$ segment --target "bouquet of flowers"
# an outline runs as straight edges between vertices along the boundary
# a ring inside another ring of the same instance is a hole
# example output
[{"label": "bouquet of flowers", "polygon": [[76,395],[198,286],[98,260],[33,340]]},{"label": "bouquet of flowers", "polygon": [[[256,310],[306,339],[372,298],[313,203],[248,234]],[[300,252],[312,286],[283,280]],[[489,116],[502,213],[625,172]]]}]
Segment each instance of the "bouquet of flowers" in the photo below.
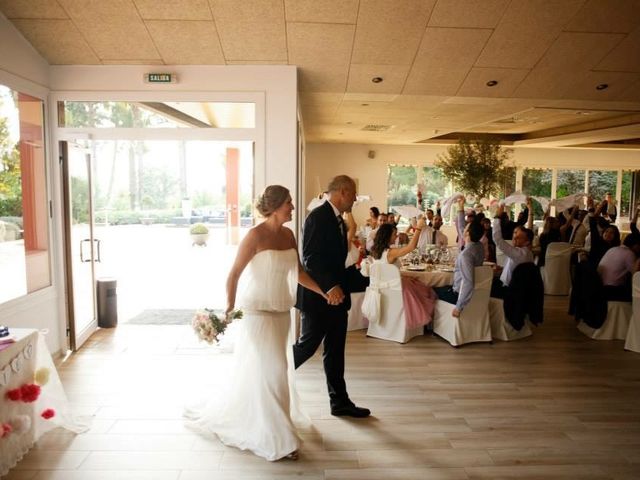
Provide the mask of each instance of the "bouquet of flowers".
[{"label": "bouquet of flowers", "polygon": [[241,310],[232,310],[228,315],[220,314],[216,314],[213,309],[206,309],[197,311],[192,320],[192,326],[199,339],[210,344],[217,343],[219,335],[224,333],[228,325],[235,319],[241,319],[243,314]]}]

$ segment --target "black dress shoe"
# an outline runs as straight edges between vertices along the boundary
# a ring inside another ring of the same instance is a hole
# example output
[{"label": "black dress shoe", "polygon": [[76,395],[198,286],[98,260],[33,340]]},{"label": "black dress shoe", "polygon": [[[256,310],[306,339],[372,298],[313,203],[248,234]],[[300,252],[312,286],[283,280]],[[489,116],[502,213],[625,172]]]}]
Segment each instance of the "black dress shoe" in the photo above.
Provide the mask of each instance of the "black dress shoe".
[{"label": "black dress shoe", "polygon": [[334,416],[348,416],[358,418],[363,418],[368,417],[371,413],[370,409],[358,407],[353,404],[349,404],[351,405],[346,405],[332,408],[330,413]]}]

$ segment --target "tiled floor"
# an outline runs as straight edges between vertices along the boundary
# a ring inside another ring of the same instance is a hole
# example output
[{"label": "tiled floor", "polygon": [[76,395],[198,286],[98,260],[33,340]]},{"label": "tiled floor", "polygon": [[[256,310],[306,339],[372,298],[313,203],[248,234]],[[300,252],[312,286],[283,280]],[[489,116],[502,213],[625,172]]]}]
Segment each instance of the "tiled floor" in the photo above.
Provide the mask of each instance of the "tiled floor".
[{"label": "tiled floor", "polygon": [[347,379],[351,395],[357,403],[371,408],[374,416],[365,420],[334,418],[329,413],[321,365],[318,355],[297,372],[298,384],[306,411],[312,416],[312,426],[301,431],[305,442],[298,461],[269,462],[202,437],[184,428],[181,418],[182,406],[204,384],[224,370],[229,357],[197,343],[188,326],[123,326],[95,334],[80,352],[59,368],[69,396],[78,413],[94,415],[91,432],[77,436],[58,430],[44,436],[7,479],[114,480],[147,479],[151,480],[346,479],[384,480],[541,478],[586,479],[640,479],[640,355],[624,351],[622,341],[598,342],[583,337],[566,314],[566,299],[546,297],[546,324],[535,331],[534,336],[517,342],[469,345],[456,349],[432,336],[417,338],[405,346],[364,337],[364,331],[351,332],[348,337]]}]

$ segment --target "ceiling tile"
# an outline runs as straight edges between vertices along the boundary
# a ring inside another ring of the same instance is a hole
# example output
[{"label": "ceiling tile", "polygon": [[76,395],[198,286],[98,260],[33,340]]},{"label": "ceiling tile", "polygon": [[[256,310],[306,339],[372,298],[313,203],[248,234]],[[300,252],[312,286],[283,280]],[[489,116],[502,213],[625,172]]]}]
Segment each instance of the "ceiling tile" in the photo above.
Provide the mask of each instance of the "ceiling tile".
[{"label": "ceiling tile", "polygon": [[598,70],[636,72],[640,72],[640,27],[631,33],[621,42],[600,62],[596,68]]},{"label": "ceiling tile", "polygon": [[282,0],[245,0],[241,1],[233,0],[210,0],[224,55],[227,60],[287,60],[284,8]]},{"label": "ceiling tile", "polygon": [[491,30],[479,29],[433,28],[429,27],[426,31],[404,89],[404,94],[455,95],[472,66],[490,34]]},{"label": "ceiling tile", "polygon": [[339,105],[345,95],[338,93],[327,93],[305,92],[301,92],[299,98],[300,104],[305,105]]},{"label": "ceiling tile", "polygon": [[360,4],[356,34],[353,52],[352,63],[356,64],[391,65],[410,65],[420,44],[427,22],[430,13],[436,0],[398,0],[391,2],[387,0],[363,0]]},{"label": "ceiling tile", "polygon": [[[458,90],[457,95],[468,97],[510,97],[511,95],[526,76],[530,70],[526,69],[510,69],[484,68],[476,67],[471,69],[460,89]],[[498,82],[494,87],[487,86],[487,82],[494,80]]]},{"label": "ceiling tile", "polygon": [[134,0],[136,6],[140,15],[143,19],[164,20],[212,20],[211,11],[207,0]]},{"label": "ceiling tile", "polygon": [[57,0],[0,0],[0,10],[8,19],[19,18],[63,19],[70,18],[61,7]]},{"label": "ceiling tile", "polygon": [[124,59],[158,59],[159,55],[144,24],[139,16],[134,4],[129,0],[111,0],[107,2],[99,0],[59,0],[70,16],[76,26],[87,40],[91,47],[102,60]]},{"label": "ceiling tile", "polygon": [[293,22],[287,25],[287,36],[289,56],[289,63],[300,68],[300,76],[299,91],[330,92],[344,92],[346,87],[349,68],[349,62],[355,27],[354,25],[318,24],[297,23]]},{"label": "ceiling tile", "polygon": [[434,9],[429,21],[430,27],[479,28],[495,28],[511,0],[439,0]]},{"label": "ceiling tile", "polygon": [[285,0],[285,5],[286,21],[293,22],[328,23],[353,24],[357,23],[356,22],[358,11],[358,0]]},{"label": "ceiling tile", "polygon": [[629,86],[626,90],[622,92],[618,99],[621,100],[633,102],[640,102],[640,80]]},{"label": "ceiling tile", "polygon": [[25,37],[46,60],[49,64],[56,65],[83,64],[100,64],[99,60],[75,26],[70,20],[40,19],[16,19],[12,21]]},{"label": "ceiling tile", "polygon": [[[365,65],[357,64],[350,67],[349,77],[347,89],[348,92],[371,93],[388,93],[397,94],[401,93],[403,87],[408,74],[409,69],[409,65]],[[373,77],[379,77],[384,80],[379,83],[372,82]]]},{"label": "ceiling tile", "polygon": [[481,67],[524,68],[532,68],[552,44],[566,23],[579,9],[585,0],[528,0],[511,2],[508,8],[475,65]]},{"label": "ceiling tile", "polygon": [[288,60],[227,60],[226,63],[228,65],[288,65]]},{"label": "ceiling tile", "polygon": [[576,87],[600,59],[618,43],[623,36],[622,34],[582,33],[572,33],[566,32],[561,34],[539,63],[525,79],[517,89],[514,95],[518,97],[535,98],[584,98],[577,95]]},{"label": "ceiling tile", "polygon": [[[629,87],[635,83],[640,79],[640,73],[612,72],[598,72],[592,71],[584,74],[576,82],[566,96],[576,98],[608,101],[609,100],[622,100],[627,93]],[[594,87],[601,84],[606,84],[609,86],[604,90],[598,90]]]},{"label": "ceiling tile", "polygon": [[640,25],[640,0],[616,0],[614,4],[609,0],[588,0],[578,12],[564,28],[565,31],[602,32],[606,33],[615,32],[628,33]]},{"label": "ceiling tile", "polygon": [[210,21],[195,21],[149,20],[145,22],[165,64],[225,64],[224,59],[214,23]]}]

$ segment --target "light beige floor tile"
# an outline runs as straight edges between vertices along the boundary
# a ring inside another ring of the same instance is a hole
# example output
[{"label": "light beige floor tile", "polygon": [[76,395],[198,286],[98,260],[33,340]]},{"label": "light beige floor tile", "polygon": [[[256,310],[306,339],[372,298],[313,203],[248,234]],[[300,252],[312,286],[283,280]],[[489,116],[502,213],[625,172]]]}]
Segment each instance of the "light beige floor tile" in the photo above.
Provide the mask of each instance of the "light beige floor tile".
[{"label": "light beige floor tile", "polygon": [[91,452],[81,466],[82,470],[165,470],[205,469],[210,470],[219,468],[222,452],[208,452],[204,454],[193,452],[130,452]]},{"label": "light beige floor tile", "polygon": [[150,451],[154,452],[163,451],[168,452],[193,450],[196,439],[195,435],[147,435],[133,434],[129,435],[119,434],[59,434],[57,435],[50,435],[38,442],[36,448],[40,450],[94,451]]},{"label": "light beige floor tile", "polygon": [[46,451],[31,449],[25,456],[19,464],[15,468],[19,470],[33,470],[46,469],[50,470],[63,469],[74,469],[78,468],[90,453],[86,452],[62,451]]},{"label": "light beige floor tile", "polygon": [[433,467],[449,467],[482,466],[491,465],[495,464],[485,450],[449,449],[425,449],[417,448],[414,450],[398,450],[381,452],[376,450],[372,451],[359,451],[358,454],[361,468],[388,468],[392,467],[405,468],[428,466]]},{"label": "light beige floor tile", "polygon": [[423,468],[364,469],[354,470],[327,470],[325,476],[325,480],[422,480],[426,479],[433,480],[464,480],[469,478],[463,468],[429,468],[425,467]]},{"label": "light beige floor tile", "polygon": [[61,470],[57,471],[41,471],[34,480],[178,480],[180,472],[176,470],[161,470],[139,471],[115,471],[93,470]]},{"label": "light beige floor tile", "polygon": [[531,480],[551,480],[562,479],[570,480],[581,479],[604,480],[609,477],[598,467],[590,465],[538,465],[534,466],[517,466],[495,467],[467,467],[465,470],[471,480],[479,479],[496,480],[524,479]]}]

